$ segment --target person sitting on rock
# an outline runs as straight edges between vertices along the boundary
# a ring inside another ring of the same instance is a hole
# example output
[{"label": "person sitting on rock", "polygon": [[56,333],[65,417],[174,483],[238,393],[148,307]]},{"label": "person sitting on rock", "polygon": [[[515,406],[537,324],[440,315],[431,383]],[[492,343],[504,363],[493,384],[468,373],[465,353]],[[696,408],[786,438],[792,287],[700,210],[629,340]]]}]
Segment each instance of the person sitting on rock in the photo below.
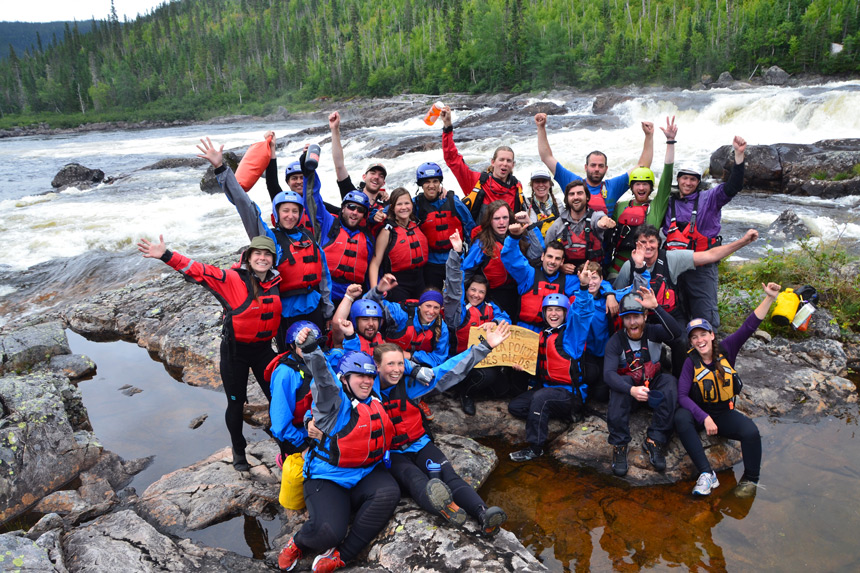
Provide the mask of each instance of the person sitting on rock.
[{"label": "person sitting on rock", "polygon": [[691,346],[680,377],[678,386],[680,407],[675,412],[674,423],[676,432],[699,473],[698,479],[692,493],[701,496],[707,495],[720,484],[704,451],[698,432],[703,426],[709,436],[717,435],[740,441],[744,464],[744,472],[734,492],[740,497],[754,496],[759,481],[762,452],[761,439],[758,429],[752,420],[735,409],[735,398],[742,388],[740,377],[734,367],[738,352],[766,317],[781,288],[777,283],[764,284],[765,297],[737,331],[721,341],[717,340],[714,327],[705,319],[697,318],[688,323],[686,330]]},{"label": "person sitting on rock", "polygon": [[450,235],[455,232],[468,243],[475,227],[475,222],[469,210],[453,192],[444,190],[442,186],[443,174],[440,166],[432,161],[420,165],[416,171],[416,182],[421,189],[414,198],[415,212],[420,228],[428,239],[429,259],[424,268],[425,285],[442,289],[446,274],[446,264],[451,248]]},{"label": "person sitting on rock", "polygon": [[[644,263],[650,274],[650,285],[656,294],[660,306],[669,312],[679,324],[685,324],[688,320],[683,309],[682,298],[678,285],[679,277],[684,273],[699,266],[715,263],[758,239],[758,231],[750,229],[738,240],[703,251],[680,250],[668,251],[660,248],[659,232],[655,227],[645,224],[638,229],[636,240],[636,248],[642,251]],[[672,375],[679,376],[686,356],[687,342],[681,332],[678,337],[669,343],[672,354]],[[636,266],[627,261],[623,265],[619,274],[614,283],[614,287],[617,291],[632,284]],[[657,322],[657,317],[652,314],[648,321]]]},{"label": "person sitting on rock", "polygon": [[389,458],[394,432],[394,427],[379,398],[372,392],[377,370],[371,357],[359,352],[345,352],[339,363],[336,376],[309,329],[303,329],[297,334],[296,343],[313,378],[311,388],[313,397],[312,416],[315,426],[323,435],[306,457],[304,468],[304,494],[309,518],[278,555],[278,564],[281,569],[291,570],[302,556],[309,553],[321,553],[313,560],[312,569],[315,573],[328,572],[343,567],[358,556],[385,526],[393,514],[400,499],[400,488],[382,461]]},{"label": "person sitting on rock", "polygon": [[[463,289],[463,275],[460,264],[465,244],[456,231],[449,238],[452,246],[447,263],[445,287],[443,292],[444,304],[444,318],[450,332],[455,333],[452,353],[459,353],[467,350],[470,330],[488,323],[510,322],[510,316],[494,303],[487,300],[488,282],[482,273],[475,274]],[[508,391],[510,384],[509,370],[502,367],[474,368],[456,388],[459,394],[463,412],[468,415],[475,415],[476,411],[474,396],[481,394],[487,394],[495,398],[503,397]]]},{"label": "person sitting on rock", "polygon": [[[744,174],[744,160],[747,143],[741,136],[735,136],[732,143],[734,151],[734,165],[727,181],[707,190],[699,190],[702,177],[696,170],[682,169],[677,172],[678,192],[670,197],[668,209],[663,222],[662,231],[665,237],[665,249],[670,250],[692,250],[698,252],[706,251],[721,243],[721,210],[742,189]],[[718,266],[715,262],[699,266],[693,271],[684,274],[679,284],[683,292],[689,316],[704,318],[715,327],[719,329],[720,319],[717,304]]]},{"label": "person sitting on rock", "polygon": [[[661,372],[660,357],[662,348],[661,343],[677,338],[681,328],[668,312],[659,306],[653,290],[643,286],[635,293],[631,293],[622,298],[619,314],[623,322],[623,329],[612,336],[606,346],[604,362],[604,379],[610,390],[607,418],[610,444],[613,448],[612,459],[612,469],[616,476],[625,476],[628,470],[628,445],[631,440],[629,425],[630,414],[635,402],[647,402],[654,411],[643,444],[645,450],[653,467],[660,472],[666,469],[665,449],[671,434],[677,398],[677,379],[669,373]],[[655,311],[660,324],[647,324],[645,314],[647,310]]]},{"label": "person sitting on rock", "polygon": [[[610,214],[614,212],[616,202],[627,190],[629,183],[629,173],[638,166],[650,167],[653,159],[653,139],[654,125],[649,122],[642,122],[642,127],[645,137],[642,152],[635,166],[627,172],[605,181],[605,176],[608,170],[607,156],[602,151],[593,151],[587,155],[584,169],[586,174],[585,181],[589,195],[587,205],[592,211]],[[583,180],[580,176],[573,173],[564,167],[554,156],[550,147],[546,131],[547,115],[539,112],[534,118],[537,127],[538,149],[542,161],[554,176],[562,189],[566,189],[572,181]]]},{"label": "person sitting on rock", "polygon": [[510,324],[503,322],[496,326],[487,324],[480,342],[432,369],[417,366],[405,360],[402,348],[389,342],[375,348],[373,356],[379,373],[376,388],[394,425],[395,436],[393,441],[390,471],[401,487],[424,509],[433,514],[439,514],[453,525],[462,526],[468,514],[479,522],[483,536],[494,537],[508,517],[500,507],[489,507],[473,488],[458,475],[447,458],[434,443],[426,431],[417,400],[433,390],[443,391],[458,383],[479,362],[510,335]]},{"label": "person sitting on rock", "polygon": [[586,292],[593,273],[585,268],[579,274],[580,291],[575,298],[575,308],[571,309],[570,299],[565,294],[550,294],[545,297],[542,304],[543,321],[549,326],[540,334],[536,380],[531,389],[513,399],[509,405],[509,412],[517,417],[526,419],[526,440],[530,446],[510,454],[511,460],[519,462],[529,461],[542,455],[548,436],[549,418],[581,418],[585,397],[586,387],[583,380],[580,362],[595,306]]},{"label": "person sitting on rock", "polygon": [[253,238],[248,249],[243,252],[240,263],[229,269],[223,269],[194,261],[167,248],[162,235],[158,243],[143,239],[136,245],[145,258],[159,259],[182,274],[188,281],[198,283],[215,295],[224,308],[223,325],[221,336],[219,371],[227,401],[225,420],[231,439],[234,469],[247,472],[250,468],[245,453],[246,441],[243,435],[243,411],[247,396],[248,374],[251,369],[267,400],[271,400],[270,389],[264,382],[264,371],[275,356],[271,341],[278,331],[281,320],[281,299],[278,295],[279,273],[273,269],[276,250],[274,242],[269,236],[258,236]]},{"label": "person sitting on rock", "polygon": [[500,146],[495,150],[488,170],[482,172],[473,170],[468,166],[454,143],[453,134],[452,114],[449,106],[444,106],[439,117],[443,120],[442,139],[444,161],[456,178],[465,197],[464,203],[469,209],[475,222],[482,221],[485,209],[498,200],[504,201],[513,214],[525,210],[525,202],[522,185],[513,174],[515,163],[514,150],[508,146]]},{"label": "person sitting on rock", "polygon": [[212,164],[218,183],[223,189],[227,198],[236,208],[248,236],[268,235],[276,245],[276,268],[281,276],[280,291],[282,319],[276,342],[279,352],[287,351],[283,341],[286,328],[296,320],[309,320],[322,329],[335,311],[331,301],[332,279],[325,254],[318,244],[299,224],[305,209],[302,196],[292,191],[282,192],[276,196],[272,203],[272,216],[273,228],[269,228],[263,219],[259,208],[239,184],[233,172],[223,161],[223,146],[217,150],[207,137],[198,148],[202,153],[198,156],[206,159]]}]

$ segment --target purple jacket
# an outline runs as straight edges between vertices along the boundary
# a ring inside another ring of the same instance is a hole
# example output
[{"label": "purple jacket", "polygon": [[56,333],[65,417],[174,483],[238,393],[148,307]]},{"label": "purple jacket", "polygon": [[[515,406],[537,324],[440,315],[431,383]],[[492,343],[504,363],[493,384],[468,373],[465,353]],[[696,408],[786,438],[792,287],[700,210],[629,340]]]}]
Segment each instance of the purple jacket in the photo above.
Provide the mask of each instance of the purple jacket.
[{"label": "purple jacket", "polygon": [[742,189],[744,172],[744,163],[735,164],[727,182],[710,189],[697,191],[683,198],[673,192],[671,197],[662,228],[664,236],[667,232],[671,221],[673,203],[675,208],[677,221],[689,223],[694,205],[698,196],[698,206],[696,226],[700,233],[709,238],[715,238],[720,234],[721,226],[721,209]]}]

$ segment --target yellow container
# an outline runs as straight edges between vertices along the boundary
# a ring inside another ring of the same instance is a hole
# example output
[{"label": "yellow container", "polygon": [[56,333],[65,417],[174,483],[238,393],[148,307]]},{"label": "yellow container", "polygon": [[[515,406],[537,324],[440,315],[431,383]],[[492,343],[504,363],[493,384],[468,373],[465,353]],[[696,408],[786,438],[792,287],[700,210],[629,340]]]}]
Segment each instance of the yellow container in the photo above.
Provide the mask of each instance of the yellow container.
[{"label": "yellow container", "polygon": [[300,452],[287,457],[282,470],[282,481],[279,496],[279,501],[281,505],[287,509],[296,510],[301,510],[305,508],[305,502],[303,492],[303,467],[304,461]]},{"label": "yellow container", "polygon": [[793,320],[800,304],[800,298],[791,288],[787,288],[776,297],[774,309],[771,318],[774,323],[779,325],[786,326]]}]

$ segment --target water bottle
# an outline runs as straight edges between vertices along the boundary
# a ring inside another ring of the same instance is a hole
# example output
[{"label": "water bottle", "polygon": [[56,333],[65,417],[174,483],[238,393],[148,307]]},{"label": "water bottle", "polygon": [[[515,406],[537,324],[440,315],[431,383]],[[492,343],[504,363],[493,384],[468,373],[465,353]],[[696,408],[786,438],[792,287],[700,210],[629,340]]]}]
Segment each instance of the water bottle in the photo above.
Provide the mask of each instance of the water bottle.
[{"label": "water bottle", "polygon": [[305,168],[310,171],[314,171],[318,168],[320,155],[320,146],[316,144],[310,144],[308,148],[306,153],[305,164]]},{"label": "water bottle", "polygon": [[433,460],[429,459],[426,462],[426,466],[430,479],[441,479],[441,464],[433,462]]},{"label": "water bottle", "polygon": [[434,125],[436,121],[439,117],[444,106],[444,104],[440,101],[436,101],[431,107],[424,119],[424,122],[429,126]]}]

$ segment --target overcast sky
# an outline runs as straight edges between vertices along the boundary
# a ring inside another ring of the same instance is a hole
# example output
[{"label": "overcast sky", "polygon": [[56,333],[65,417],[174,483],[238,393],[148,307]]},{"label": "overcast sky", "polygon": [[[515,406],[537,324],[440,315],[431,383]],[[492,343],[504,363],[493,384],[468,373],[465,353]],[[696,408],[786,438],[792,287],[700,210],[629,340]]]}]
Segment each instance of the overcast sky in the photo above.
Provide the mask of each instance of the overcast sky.
[{"label": "overcast sky", "polygon": [[[0,21],[42,22],[75,20],[79,21],[90,20],[93,16],[97,19],[107,19],[110,12],[110,0],[2,0],[3,7],[0,11]],[[168,0],[113,0],[120,22],[126,15],[129,21],[135,19],[138,14],[142,15]]]}]

